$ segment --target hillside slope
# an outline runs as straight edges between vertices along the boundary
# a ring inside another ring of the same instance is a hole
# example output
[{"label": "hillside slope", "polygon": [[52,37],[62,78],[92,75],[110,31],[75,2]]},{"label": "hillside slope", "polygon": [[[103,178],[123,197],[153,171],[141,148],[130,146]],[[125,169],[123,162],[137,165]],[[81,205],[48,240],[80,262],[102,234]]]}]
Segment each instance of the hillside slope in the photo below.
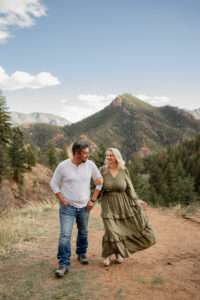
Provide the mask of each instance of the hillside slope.
[{"label": "hillside slope", "polygon": [[70,126],[64,127],[65,133],[69,141],[82,137],[86,137],[91,140],[96,144],[98,144],[102,141],[108,146],[113,146],[121,149],[125,159],[130,159],[134,153],[138,151],[144,146],[154,151],[171,144],[175,144],[186,138],[190,138],[198,133],[200,129],[200,123],[192,116],[184,111],[174,107],[167,106],[159,108],[150,105],[129,94],[125,94],[118,97],[108,106],[103,110],[84,120]]},{"label": "hillside slope", "polygon": [[49,185],[52,175],[53,174],[51,170],[42,165],[38,164],[31,169],[33,170],[24,174],[24,181],[23,188],[20,188],[16,182],[11,179],[7,180],[3,180],[2,193],[0,199],[0,215],[10,209],[15,208],[22,208],[28,204],[41,203],[46,203],[54,201],[54,196],[51,190]]},{"label": "hillside slope", "polygon": [[54,126],[48,128],[41,124],[37,128],[36,124],[31,125],[31,128],[24,128],[25,142],[44,148],[47,146],[48,141],[52,141],[58,148],[64,145],[71,147],[72,142],[78,139],[86,139],[93,148],[102,142],[108,147],[112,146],[118,148],[122,151],[123,157],[127,160],[131,159],[133,154],[138,151],[145,148],[151,151],[156,151],[169,145],[178,143],[187,138],[194,137],[200,130],[200,123],[190,114],[182,110],[175,107],[166,106],[161,108],[152,106],[129,94],[125,94],[118,97],[108,106],[101,111],[77,123],[61,128]]}]

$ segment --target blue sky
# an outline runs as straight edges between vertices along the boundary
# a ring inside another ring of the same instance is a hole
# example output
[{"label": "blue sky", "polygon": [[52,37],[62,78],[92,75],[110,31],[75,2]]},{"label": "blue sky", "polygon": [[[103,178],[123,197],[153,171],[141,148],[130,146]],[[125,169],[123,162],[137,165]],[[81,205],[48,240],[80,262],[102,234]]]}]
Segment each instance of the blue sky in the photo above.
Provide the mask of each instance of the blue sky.
[{"label": "blue sky", "polygon": [[130,93],[151,104],[158,106],[167,104],[184,108],[193,109],[200,108],[200,1],[195,0],[58,0],[0,0],[0,88],[6,97],[8,106],[11,111],[15,111],[28,113],[37,111],[56,114],[75,122],[101,109],[110,103],[117,94]]}]

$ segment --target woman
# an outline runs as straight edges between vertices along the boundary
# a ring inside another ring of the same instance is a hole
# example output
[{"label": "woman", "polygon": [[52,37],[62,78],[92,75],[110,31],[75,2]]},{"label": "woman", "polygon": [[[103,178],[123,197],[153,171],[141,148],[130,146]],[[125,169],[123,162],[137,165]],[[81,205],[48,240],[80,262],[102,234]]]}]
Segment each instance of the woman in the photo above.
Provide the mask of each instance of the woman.
[{"label": "woman", "polygon": [[148,248],[156,242],[155,235],[149,221],[142,208],[137,201],[137,197],[130,179],[128,171],[125,167],[125,164],[118,149],[114,148],[109,148],[106,152],[105,166],[101,167],[101,173],[104,179],[103,188],[103,195],[101,201],[101,205],[102,211],[101,215],[103,220],[105,232],[103,239],[102,252],[103,262],[106,267],[110,264],[110,255],[115,254],[117,263],[122,263],[124,258],[128,257],[130,252],[131,253]]}]

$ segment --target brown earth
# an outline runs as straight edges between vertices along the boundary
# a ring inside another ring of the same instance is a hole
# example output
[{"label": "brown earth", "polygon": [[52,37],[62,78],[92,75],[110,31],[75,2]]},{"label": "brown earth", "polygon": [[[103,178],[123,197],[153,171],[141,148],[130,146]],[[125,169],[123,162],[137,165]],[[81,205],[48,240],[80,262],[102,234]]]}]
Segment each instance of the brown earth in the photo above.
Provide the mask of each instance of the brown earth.
[{"label": "brown earth", "polygon": [[22,208],[28,205],[26,204],[39,203],[48,203],[54,201],[54,196],[50,188],[49,183],[52,176],[53,172],[49,169],[40,164],[35,164],[37,165],[31,169],[33,170],[25,172],[24,175],[23,182],[23,186],[20,190],[20,186],[12,179],[3,180],[2,190],[0,194],[0,216],[5,213],[11,209],[16,208]]},{"label": "brown earth", "polygon": [[57,265],[56,255],[59,230],[58,208],[37,217],[36,223],[39,233],[35,238],[22,243],[13,257],[0,262],[0,299],[106,299],[161,300],[199,300],[200,286],[200,224],[173,215],[167,210],[147,208],[146,212],[153,226],[157,236],[157,244],[146,250],[136,253],[128,258],[121,264],[117,264],[113,255],[111,266],[103,267],[101,255],[101,244],[103,233],[103,228],[100,216],[100,206],[96,205],[91,212],[89,227],[89,246],[88,251],[89,265],[81,265],[75,254],[76,229],[72,237],[72,264],[69,273],[62,279],[54,278],[54,272]]}]

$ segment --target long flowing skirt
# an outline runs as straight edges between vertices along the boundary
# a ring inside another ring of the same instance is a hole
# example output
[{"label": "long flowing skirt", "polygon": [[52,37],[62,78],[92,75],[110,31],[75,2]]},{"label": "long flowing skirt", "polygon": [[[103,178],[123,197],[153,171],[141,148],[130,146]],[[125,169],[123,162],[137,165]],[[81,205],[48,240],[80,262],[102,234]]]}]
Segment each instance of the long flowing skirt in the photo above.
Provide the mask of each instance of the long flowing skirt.
[{"label": "long flowing skirt", "polygon": [[156,243],[156,238],[152,226],[143,210],[135,204],[135,203],[125,192],[117,193],[111,192],[113,193],[105,193],[101,200],[102,213],[101,214],[103,220],[105,232],[102,243],[102,257],[107,257],[114,253],[118,253],[124,258],[137,251],[145,249]]}]

